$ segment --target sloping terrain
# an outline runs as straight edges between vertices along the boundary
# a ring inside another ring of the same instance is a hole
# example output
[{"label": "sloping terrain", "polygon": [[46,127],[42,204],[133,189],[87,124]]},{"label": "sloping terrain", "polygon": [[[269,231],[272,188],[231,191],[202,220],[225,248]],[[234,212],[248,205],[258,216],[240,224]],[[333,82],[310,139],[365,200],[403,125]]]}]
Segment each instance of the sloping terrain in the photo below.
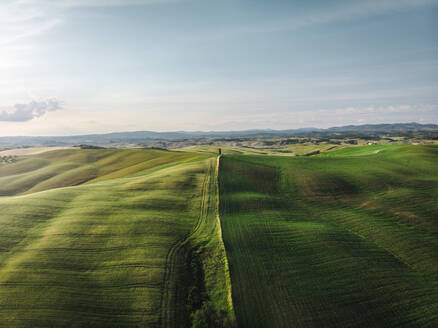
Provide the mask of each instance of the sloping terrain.
[{"label": "sloping terrain", "polygon": [[[161,327],[170,322],[179,327],[190,325],[190,312],[197,312],[207,300],[217,304],[213,310],[222,315],[224,321],[232,309],[228,301],[229,291],[226,281],[227,270],[223,243],[217,234],[216,215],[216,193],[215,158],[193,153],[177,153],[149,150],[70,150],[51,152],[22,159],[1,169],[3,180],[20,187],[8,189],[11,194],[24,191],[23,195],[0,197],[0,327]],[[189,295],[200,301],[190,308],[186,307]],[[19,181],[33,175],[38,176],[31,185]],[[175,245],[184,245],[184,252],[173,252]],[[198,285],[203,287],[201,291],[188,290]],[[62,187],[80,182],[88,182],[77,186]],[[49,171],[45,178],[41,178],[40,172]],[[36,190],[54,188],[46,191]],[[84,179],[72,179],[79,176]]]},{"label": "sloping terrain", "polygon": [[230,267],[234,307],[239,327],[438,327],[438,148],[433,146],[400,146],[377,148],[370,147],[349,148],[310,158],[297,158],[227,155],[222,158],[220,174],[221,215],[224,238]]},{"label": "sloping terrain", "polygon": [[68,186],[123,177],[168,164],[173,165],[178,162],[190,161],[198,158],[199,154],[193,153],[169,152],[157,150],[133,149],[69,149],[63,150],[51,151],[36,155],[19,157],[16,163],[0,165],[0,196],[5,196],[28,193]]},{"label": "sloping terrain", "polygon": [[[168,254],[168,263],[165,274],[165,295],[162,306],[162,327],[182,327],[184,322],[187,326],[198,327],[235,327],[235,318],[231,295],[231,284],[228,263],[222,238],[221,224],[218,214],[218,189],[217,178],[219,161],[215,158],[210,161],[207,174],[204,176],[200,208],[200,214],[194,228],[188,236],[172,246]],[[188,311],[190,320],[184,320]]]},{"label": "sloping terrain", "polygon": [[[234,327],[269,327],[437,327],[438,320],[438,148],[433,146],[401,146],[352,147],[309,157],[248,156],[227,154],[220,159],[219,184],[216,157],[210,154],[138,149],[103,149],[61,150],[17,158],[16,162],[0,165],[0,282],[0,327]],[[221,222],[218,216],[218,194],[220,189]]]}]

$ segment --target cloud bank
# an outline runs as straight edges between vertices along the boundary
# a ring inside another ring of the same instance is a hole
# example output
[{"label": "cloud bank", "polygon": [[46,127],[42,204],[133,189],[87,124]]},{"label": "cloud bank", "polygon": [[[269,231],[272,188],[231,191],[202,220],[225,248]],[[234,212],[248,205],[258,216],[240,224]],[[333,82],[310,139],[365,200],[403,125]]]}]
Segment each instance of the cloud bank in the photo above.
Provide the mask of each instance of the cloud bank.
[{"label": "cloud bank", "polygon": [[5,110],[0,111],[0,121],[15,122],[24,122],[29,121],[42,116],[48,112],[56,111],[62,109],[62,107],[59,101],[55,99],[49,99],[41,101],[33,101],[29,103],[25,104],[14,104],[13,110],[9,111]]}]

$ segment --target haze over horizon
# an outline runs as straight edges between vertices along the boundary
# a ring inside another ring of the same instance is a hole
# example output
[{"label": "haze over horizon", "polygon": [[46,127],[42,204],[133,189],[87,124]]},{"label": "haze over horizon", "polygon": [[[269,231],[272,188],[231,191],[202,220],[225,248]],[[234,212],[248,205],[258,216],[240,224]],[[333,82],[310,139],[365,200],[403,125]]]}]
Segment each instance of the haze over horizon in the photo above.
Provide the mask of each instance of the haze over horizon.
[{"label": "haze over horizon", "polygon": [[438,124],[438,0],[293,1],[229,0],[219,1],[177,0],[5,0],[0,3],[0,136],[27,135],[70,135],[124,131],[191,131],[265,129],[323,128],[352,124],[396,123],[411,122]]}]

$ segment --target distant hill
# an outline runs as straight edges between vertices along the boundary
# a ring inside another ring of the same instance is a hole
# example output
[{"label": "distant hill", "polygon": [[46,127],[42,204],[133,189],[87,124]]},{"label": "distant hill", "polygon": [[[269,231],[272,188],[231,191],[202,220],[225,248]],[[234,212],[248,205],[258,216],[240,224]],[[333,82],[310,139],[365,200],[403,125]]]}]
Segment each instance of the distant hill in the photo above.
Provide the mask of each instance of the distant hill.
[{"label": "distant hill", "polygon": [[360,132],[381,132],[385,133],[396,132],[413,132],[422,131],[420,132],[429,131],[438,131],[438,125],[434,124],[421,124],[413,122],[414,123],[407,123],[385,124],[376,124],[356,125],[352,125],[337,127],[333,127],[326,130],[330,131],[334,131],[347,132],[351,131]]},{"label": "distant hill", "polygon": [[415,133],[438,134],[438,125],[434,124],[404,123],[397,123],[395,124],[378,124],[356,125],[333,127],[327,129],[307,128],[284,130],[259,129],[236,131],[204,131],[187,132],[183,131],[167,132],[140,131],[130,132],[118,132],[103,134],[95,134],[71,136],[47,136],[31,137],[27,136],[9,137],[0,137],[0,147],[4,148],[30,146],[69,146],[81,144],[94,145],[113,145],[113,146],[130,144],[141,145],[150,145],[158,141],[164,141],[194,139],[221,139],[244,138],[259,138],[292,137],[326,137],[337,136],[344,133],[346,137],[382,135],[392,136],[400,136],[405,135],[410,136]]}]

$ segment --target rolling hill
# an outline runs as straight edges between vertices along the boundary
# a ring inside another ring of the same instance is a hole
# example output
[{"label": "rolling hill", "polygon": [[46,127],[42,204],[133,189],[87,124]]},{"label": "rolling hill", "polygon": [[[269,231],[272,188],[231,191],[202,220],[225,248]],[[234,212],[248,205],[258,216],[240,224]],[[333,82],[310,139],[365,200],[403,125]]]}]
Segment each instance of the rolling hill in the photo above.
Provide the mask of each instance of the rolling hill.
[{"label": "rolling hill", "polygon": [[[11,196],[0,197],[0,327],[178,327],[190,325],[190,313],[200,321],[207,303],[210,312],[216,313],[219,321],[233,320],[227,264],[216,215],[217,209],[216,158],[204,154],[141,150],[62,150],[21,158],[15,163],[1,166],[2,192]],[[187,306],[190,299],[193,305]]]},{"label": "rolling hill", "polygon": [[233,298],[238,327],[436,327],[438,323],[438,205],[438,148],[433,146],[350,147],[328,153],[324,156],[287,158],[282,157],[226,155],[221,159],[220,182],[221,212],[224,240],[230,265]]},{"label": "rolling hill", "polygon": [[188,153],[166,152],[158,150],[130,149],[70,149],[66,150],[49,151],[33,156],[21,156],[16,163],[5,165],[0,165],[0,195],[3,196],[35,192],[49,189],[95,182],[137,174],[143,174],[148,170],[162,167],[169,164],[173,165],[178,162],[190,161],[200,157],[195,153]]},{"label": "rolling hill", "polygon": [[216,157],[217,147],[194,147],[181,152],[152,149],[65,149],[18,157],[0,166],[0,327],[437,327],[438,320],[438,146],[372,145],[334,149],[312,156],[273,156],[274,152],[232,147],[224,149],[224,156]]}]

